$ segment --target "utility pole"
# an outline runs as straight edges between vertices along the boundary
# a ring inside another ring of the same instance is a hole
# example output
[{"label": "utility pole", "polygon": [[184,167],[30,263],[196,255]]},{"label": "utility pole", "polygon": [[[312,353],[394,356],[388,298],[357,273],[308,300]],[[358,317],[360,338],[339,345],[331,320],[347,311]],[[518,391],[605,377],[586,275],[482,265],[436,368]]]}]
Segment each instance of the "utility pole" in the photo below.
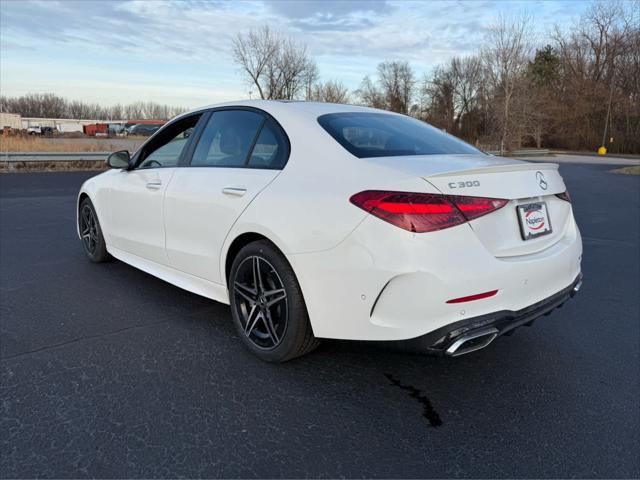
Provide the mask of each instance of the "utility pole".
[{"label": "utility pole", "polygon": [[611,83],[609,101],[608,106],[605,123],[602,141],[602,146],[605,146],[605,144],[607,129],[609,123],[610,113],[612,103],[613,87],[613,80]]},{"label": "utility pole", "polygon": [[614,62],[612,62],[611,74],[610,87],[610,93],[609,100],[605,122],[602,141],[601,146],[598,150],[598,153],[603,155],[607,153],[607,150],[605,145],[607,130],[609,123],[611,109],[613,92],[614,80]]}]

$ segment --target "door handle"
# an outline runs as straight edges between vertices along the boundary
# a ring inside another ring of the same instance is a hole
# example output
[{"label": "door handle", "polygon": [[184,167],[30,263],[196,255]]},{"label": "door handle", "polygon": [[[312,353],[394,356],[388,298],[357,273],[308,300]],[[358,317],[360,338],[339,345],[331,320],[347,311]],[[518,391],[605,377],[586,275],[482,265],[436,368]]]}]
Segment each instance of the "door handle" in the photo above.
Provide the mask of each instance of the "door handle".
[{"label": "door handle", "polygon": [[247,189],[243,187],[239,187],[231,186],[229,187],[224,187],[222,190],[223,193],[229,195],[239,196],[243,196],[247,191]]},{"label": "door handle", "polygon": [[160,181],[151,181],[153,182],[149,182],[146,184],[146,188],[153,190],[157,190],[161,188],[162,186],[162,182]]}]

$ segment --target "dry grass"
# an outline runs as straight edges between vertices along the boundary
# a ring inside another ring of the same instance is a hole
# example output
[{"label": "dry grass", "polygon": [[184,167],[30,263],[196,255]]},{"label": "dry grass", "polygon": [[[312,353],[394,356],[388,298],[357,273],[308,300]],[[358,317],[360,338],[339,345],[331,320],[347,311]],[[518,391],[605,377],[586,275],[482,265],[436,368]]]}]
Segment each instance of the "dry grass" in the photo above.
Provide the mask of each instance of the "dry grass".
[{"label": "dry grass", "polygon": [[629,167],[624,167],[612,170],[610,171],[613,173],[621,174],[636,175],[640,175],[640,166],[627,166]]},{"label": "dry grass", "polygon": [[122,148],[118,139],[72,138],[51,138],[32,136],[0,136],[0,152],[91,152],[114,151]]},{"label": "dry grass", "polygon": [[2,156],[3,152],[66,152],[71,153],[94,152],[107,152],[127,149],[132,152],[148,138],[146,137],[109,138],[101,137],[48,137],[26,136],[0,136],[0,173],[17,172],[52,171],[103,170],[107,168],[105,160],[93,161],[89,160],[85,161],[59,162],[2,162]]},{"label": "dry grass", "polygon": [[104,161],[84,161],[62,162],[17,162],[5,163],[0,161],[0,173],[25,173],[41,171],[102,171],[108,168]]}]

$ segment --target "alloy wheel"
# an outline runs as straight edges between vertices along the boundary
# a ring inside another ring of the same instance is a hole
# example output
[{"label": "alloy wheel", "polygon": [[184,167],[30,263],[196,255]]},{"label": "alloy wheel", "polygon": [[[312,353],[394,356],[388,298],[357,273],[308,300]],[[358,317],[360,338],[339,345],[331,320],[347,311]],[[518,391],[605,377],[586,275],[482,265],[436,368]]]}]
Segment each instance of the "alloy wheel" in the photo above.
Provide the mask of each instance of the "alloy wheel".
[{"label": "alloy wheel", "polygon": [[285,335],[288,320],[287,295],[283,282],[273,266],[266,260],[259,256],[248,256],[238,267],[234,281],[235,308],[242,323],[244,333],[251,342],[259,348],[269,350],[278,346],[282,341]]},{"label": "alloy wheel", "polygon": [[82,241],[87,252],[92,255],[96,252],[98,241],[98,224],[93,209],[88,205],[84,205],[81,211],[80,220],[80,229]]}]

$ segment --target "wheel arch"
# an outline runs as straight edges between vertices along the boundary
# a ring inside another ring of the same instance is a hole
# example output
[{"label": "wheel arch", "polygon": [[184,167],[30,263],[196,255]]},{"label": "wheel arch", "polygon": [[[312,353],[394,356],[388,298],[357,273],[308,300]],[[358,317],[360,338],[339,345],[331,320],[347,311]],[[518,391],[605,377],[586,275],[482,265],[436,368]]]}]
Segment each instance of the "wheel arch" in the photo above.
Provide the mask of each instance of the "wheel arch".
[{"label": "wheel arch", "polygon": [[[291,268],[300,287],[301,292],[304,304],[308,314],[312,332],[313,332],[314,321],[306,301],[305,289],[302,283],[299,275],[294,265],[286,254],[286,250],[279,245],[280,241],[275,241],[265,234],[250,230],[239,234],[231,241],[224,255],[224,278],[227,288],[227,292],[229,292],[229,277],[234,259],[243,247],[253,242],[263,240],[271,244],[284,258]],[[228,302],[232,303],[230,297]]]},{"label": "wheel arch", "polygon": [[282,253],[282,250],[270,239],[261,233],[253,232],[244,232],[235,237],[234,239],[230,244],[225,254],[224,269],[224,278],[228,286],[229,276],[233,262],[235,258],[242,248],[250,243],[261,240],[265,240],[270,243]]},{"label": "wheel arch", "polygon": [[77,198],[76,207],[76,229],[78,237],[81,238],[80,230],[79,225],[80,207],[83,201],[88,198],[90,200],[91,200],[88,193],[84,191],[81,191],[78,196]]}]

